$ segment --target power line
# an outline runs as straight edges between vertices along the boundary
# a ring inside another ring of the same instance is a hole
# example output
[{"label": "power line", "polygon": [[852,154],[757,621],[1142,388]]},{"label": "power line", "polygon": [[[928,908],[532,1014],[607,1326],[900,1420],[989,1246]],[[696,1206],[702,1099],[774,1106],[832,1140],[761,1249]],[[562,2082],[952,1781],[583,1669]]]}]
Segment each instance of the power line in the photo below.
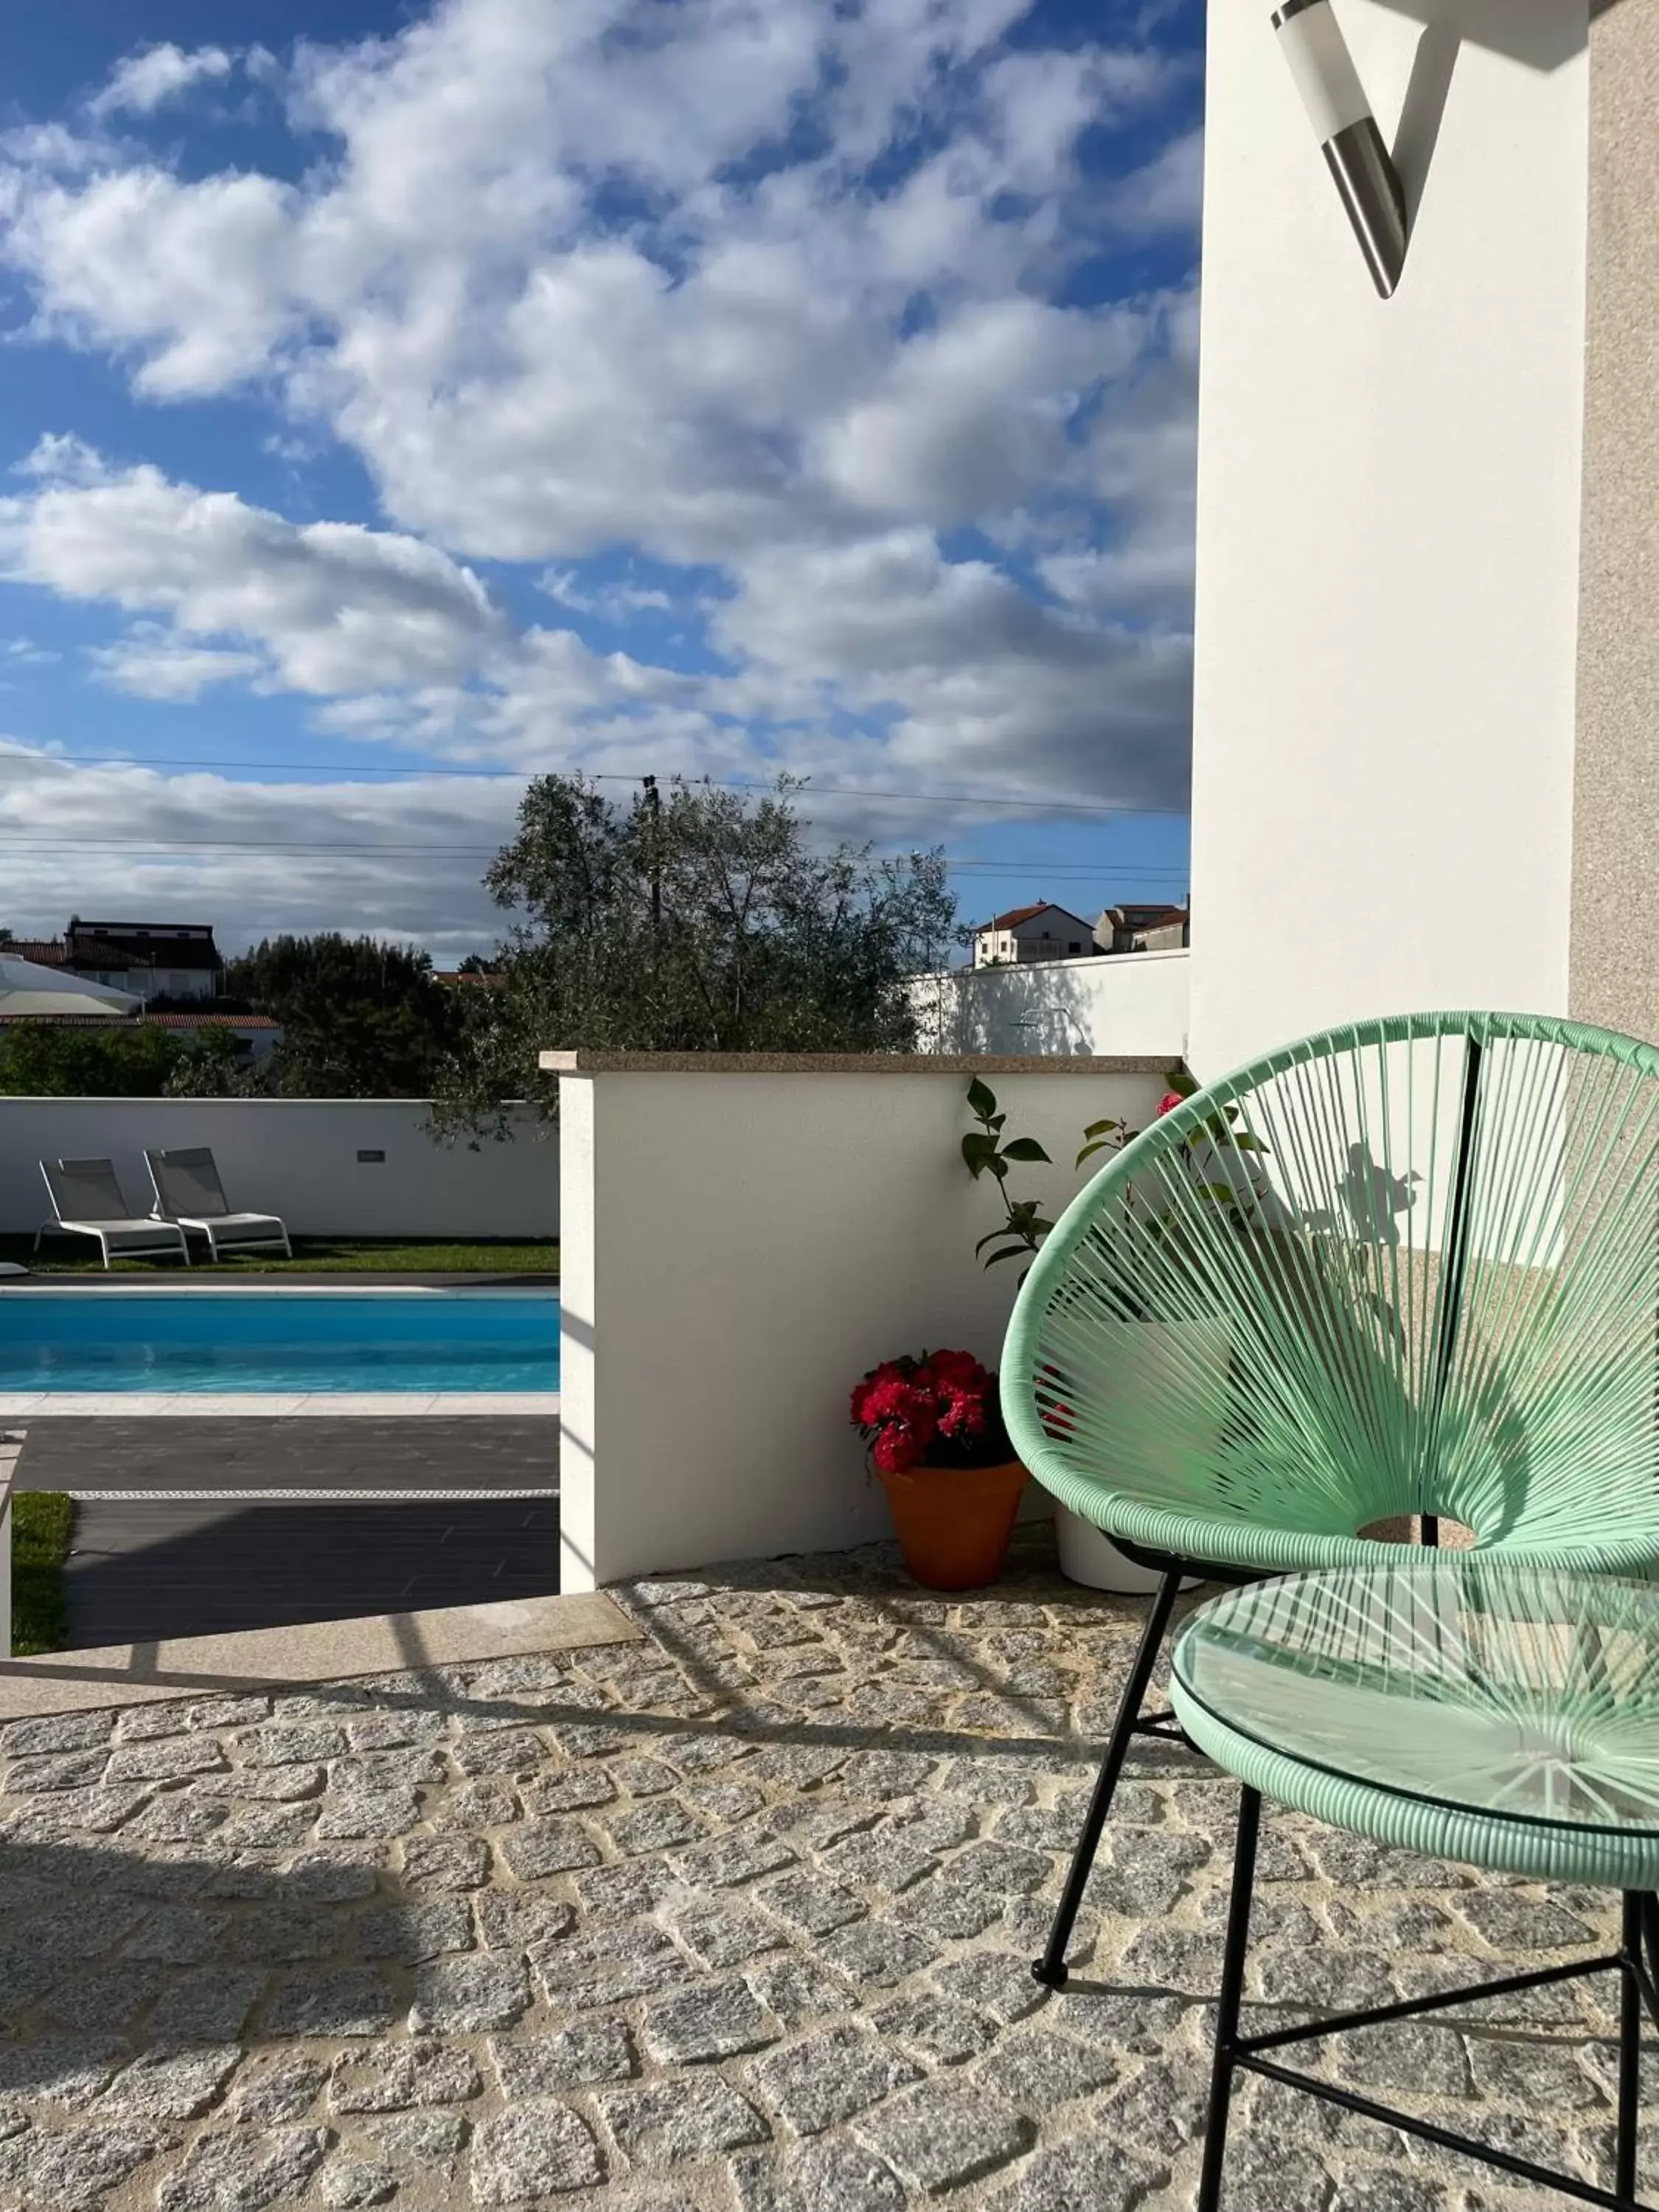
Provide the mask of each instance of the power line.
[{"label": "power line", "polygon": [[[308,857],[416,856],[460,860],[493,858],[501,848],[495,844],[458,846],[422,842],[276,841],[167,838],[96,839],[0,835],[0,848],[46,853],[118,852],[130,854],[184,855],[276,854]],[[1036,856],[946,855],[945,866],[960,874],[1031,873],[1050,880],[1095,880],[1106,872],[1184,882],[1190,871],[1162,864],[1143,866],[1115,857],[1100,862],[1055,861]],[[828,858],[824,852],[814,852],[811,857]]]},{"label": "power line", "polygon": [[[100,765],[142,769],[165,767],[220,770],[268,769],[285,774],[399,778],[441,777],[475,780],[531,780],[543,773],[580,772],[590,781],[644,786],[654,779],[644,774],[471,767],[407,767],[350,763],[226,760],[159,756],[140,759],[125,756],[0,752],[0,766]],[[1186,819],[1189,809],[1006,796],[816,785],[807,779],[804,789],[808,796],[908,804],[942,804],[1003,811],[1012,808],[1054,813]],[[771,791],[775,786],[758,779],[690,778],[687,781],[725,789]]]}]

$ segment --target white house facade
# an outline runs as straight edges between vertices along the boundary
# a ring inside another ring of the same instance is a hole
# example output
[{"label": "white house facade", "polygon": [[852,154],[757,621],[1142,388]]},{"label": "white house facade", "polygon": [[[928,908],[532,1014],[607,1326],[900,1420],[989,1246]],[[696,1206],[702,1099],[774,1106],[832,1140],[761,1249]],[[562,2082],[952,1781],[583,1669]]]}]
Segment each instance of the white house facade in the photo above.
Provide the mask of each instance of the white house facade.
[{"label": "white house facade", "polygon": [[1094,924],[1050,902],[1037,902],[1000,915],[974,935],[973,965],[976,968],[1085,957],[1096,951]]}]

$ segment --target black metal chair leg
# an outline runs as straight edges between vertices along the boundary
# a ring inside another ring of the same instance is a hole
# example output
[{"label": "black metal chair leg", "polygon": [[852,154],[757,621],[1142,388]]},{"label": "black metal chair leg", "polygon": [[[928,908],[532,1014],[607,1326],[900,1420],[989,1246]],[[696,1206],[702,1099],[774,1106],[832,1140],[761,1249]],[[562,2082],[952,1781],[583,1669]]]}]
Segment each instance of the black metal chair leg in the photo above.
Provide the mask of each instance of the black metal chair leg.
[{"label": "black metal chair leg", "polygon": [[1218,2212],[1247,1948],[1261,1802],[1258,1793],[1245,1787],[1241,1793],[1208,2108],[1203,2161],[1195,2212]]},{"label": "black metal chair leg", "polygon": [[1640,2038],[1644,2007],[1640,1988],[1632,1966],[1641,1962],[1644,1929],[1643,1899],[1638,1893],[1628,1893],[1624,1896],[1621,1953],[1627,1964],[1621,1976],[1619,2087],[1616,2147],[1615,2193],[1633,2200],[1636,2188],[1637,2133],[1640,2113]]},{"label": "black metal chair leg", "polygon": [[[1640,1895],[1638,1903],[1638,1919],[1643,1936],[1650,1984],[1659,1988],[1659,1899],[1645,1892]],[[1653,2024],[1659,2028],[1659,2014],[1653,2014]]]},{"label": "black metal chair leg", "polygon": [[1069,1976],[1065,1955],[1124,1762],[1131,1744],[1182,1577],[1182,1569],[1176,1568],[1166,1573],[1153,1601],[1103,1756],[1082,1831],[1044,1951],[1031,1970],[1038,1981],[1053,1989],[1063,1989]]}]

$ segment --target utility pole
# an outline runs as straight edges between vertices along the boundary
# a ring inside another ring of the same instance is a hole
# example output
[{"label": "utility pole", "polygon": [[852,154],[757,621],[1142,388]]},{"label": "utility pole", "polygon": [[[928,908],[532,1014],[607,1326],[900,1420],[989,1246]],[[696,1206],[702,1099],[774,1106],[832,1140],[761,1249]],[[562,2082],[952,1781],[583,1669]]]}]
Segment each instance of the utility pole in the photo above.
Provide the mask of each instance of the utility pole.
[{"label": "utility pole", "polygon": [[661,806],[660,794],[656,775],[646,775],[641,779],[650,827],[649,862],[652,927],[653,936],[659,935],[661,925],[660,830]]}]

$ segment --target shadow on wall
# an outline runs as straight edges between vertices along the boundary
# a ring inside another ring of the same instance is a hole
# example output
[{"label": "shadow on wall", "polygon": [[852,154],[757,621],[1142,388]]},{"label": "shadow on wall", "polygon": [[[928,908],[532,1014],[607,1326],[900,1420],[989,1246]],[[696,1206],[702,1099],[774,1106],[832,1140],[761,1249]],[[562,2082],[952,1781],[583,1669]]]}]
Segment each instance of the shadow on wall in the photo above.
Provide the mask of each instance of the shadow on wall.
[{"label": "shadow on wall", "polygon": [[1063,1057],[1091,1054],[1097,1050],[1092,1019],[1098,987],[1091,981],[1095,964],[1054,962],[984,970],[946,982],[938,1003],[936,1049],[963,1054],[1036,1054]]},{"label": "shadow on wall", "polygon": [[1416,48],[1391,156],[1405,196],[1408,229],[1414,226],[1431,167],[1463,37],[1451,22],[1431,22],[1424,30]]},{"label": "shadow on wall", "polygon": [[1587,21],[1612,10],[1621,0],[1591,0],[1587,12],[1584,0],[1381,0],[1382,3],[1456,40],[1476,44],[1540,71],[1552,71],[1574,58],[1584,47]]}]

